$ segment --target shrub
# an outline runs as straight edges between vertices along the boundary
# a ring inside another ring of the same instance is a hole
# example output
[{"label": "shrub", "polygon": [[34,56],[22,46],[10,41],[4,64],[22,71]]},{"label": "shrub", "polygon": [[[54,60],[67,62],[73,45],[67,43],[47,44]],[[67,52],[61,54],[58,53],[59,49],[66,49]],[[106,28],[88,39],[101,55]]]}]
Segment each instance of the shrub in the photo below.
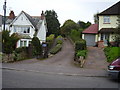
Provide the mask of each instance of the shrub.
[{"label": "shrub", "polygon": [[75,42],[75,49],[76,51],[81,50],[86,50],[86,41],[82,39],[78,40],[80,41]]},{"label": "shrub", "polygon": [[46,38],[47,43],[48,45],[49,50],[50,49],[53,43],[55,36],[56,35],[52,34],[50,36]]},{"label": "shrub", "polygon": [[119,57],[120,57],[120,47],[106,47],[104,50],[106,57],[108,62],[111,62]]},{"label": "shrub", "polygon": [[62,46],[61,44],[57,44],[53,49],[51,49],[50,53],[53,54],[55,54],[61,50]]},{"label": "shrub", "polygon": [[49,42],[53,41],[55,36],[56,35],[52,34],[50,36],[46,38],[46,41]]},{"label": "shrub", "polygon": [[32,42],[31,42],[33,46],[33,55],[39,57],[41,54],[42,56],[42,45],[40,43],[39,39],[37,37],[33,37]]},{"label": "shrub", "polygon": [[71,39],[75,42],[81,39],[80,36],[80,31],[74,30],[72,30],[70,34]]},{"label": "shrub", "polygon": [[77,57],[84,56],[82,57],[86,58],[87,52],[87,50],[79,50],[80,51],[77,51],[76,55]]},{"label": "shrub", "polygon": [[63,43],[63,39],[61,35],[59,35],[56,39],[56,44],[62,44]]}]

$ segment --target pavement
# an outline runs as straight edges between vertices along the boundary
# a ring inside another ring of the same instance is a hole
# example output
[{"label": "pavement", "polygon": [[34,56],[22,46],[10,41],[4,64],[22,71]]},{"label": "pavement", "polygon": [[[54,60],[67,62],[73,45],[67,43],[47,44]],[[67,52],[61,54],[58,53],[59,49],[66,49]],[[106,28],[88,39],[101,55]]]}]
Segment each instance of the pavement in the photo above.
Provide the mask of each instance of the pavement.
[{"label": "pavement", "polygon": [[2,69],[14,70],[19,71],[38,72],[39,72],[47,74],[58,74],[63,75],[76,76],[74,75],[78,76],[95,77],[107,77],[107,66],[108,64],[105,59],[106,59],[105,57],[102,49],[95,47],[88,47],[88,59],[87,57],[86,62],[84,68],[82,68],[75,66],[73,62],[74,58],[74,47],[70,41],[68,40],[64,40],[64,42],[62,50],[58,53],[52,57],[49,58],[44,60],[31,59],[17,62],[11,63],[3,63],[2,65]]}]

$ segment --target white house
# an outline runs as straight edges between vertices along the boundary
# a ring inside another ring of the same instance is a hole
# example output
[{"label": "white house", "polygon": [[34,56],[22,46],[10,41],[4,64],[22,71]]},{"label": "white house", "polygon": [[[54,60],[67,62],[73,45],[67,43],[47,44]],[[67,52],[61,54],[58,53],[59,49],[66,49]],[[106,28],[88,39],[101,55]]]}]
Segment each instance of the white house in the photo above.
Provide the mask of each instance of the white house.
[{"label": "white house", "polygon": [[43,11],[42,12],[41,16],[37,17],[39,16],[35,17],[35,16],[33,17],[26,13],[27,12],[21,11],[21,12],[16,18],[13,12],[14,11],[11,11],[12,14],[10,15],[6,21],[9,21],[10,23],[6,25],[9,25],[5,27],[8,28],[9,28],[10,32],[10,34],[17,33],[20,38],[20,39],[17,43],[16,47],[18,48],[19,47],[28,47],[31,42],[33,37],[35,36],[38,37],[41,43],[46,41],[46,35],[47,29],[45,17]]}]

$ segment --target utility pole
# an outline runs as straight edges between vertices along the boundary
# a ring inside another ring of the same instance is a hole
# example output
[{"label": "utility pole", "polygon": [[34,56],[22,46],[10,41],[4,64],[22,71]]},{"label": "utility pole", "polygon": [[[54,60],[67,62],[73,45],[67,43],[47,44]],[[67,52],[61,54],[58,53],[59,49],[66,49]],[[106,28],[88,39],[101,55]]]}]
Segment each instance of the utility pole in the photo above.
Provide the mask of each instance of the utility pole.
[{"label": "utility pole", "polygon": [[6,0],[5,1],[3,6],[4,14],[4,21],[3,24],[4,22],[3,30],[5,30],[5,26],[6,20]]}]

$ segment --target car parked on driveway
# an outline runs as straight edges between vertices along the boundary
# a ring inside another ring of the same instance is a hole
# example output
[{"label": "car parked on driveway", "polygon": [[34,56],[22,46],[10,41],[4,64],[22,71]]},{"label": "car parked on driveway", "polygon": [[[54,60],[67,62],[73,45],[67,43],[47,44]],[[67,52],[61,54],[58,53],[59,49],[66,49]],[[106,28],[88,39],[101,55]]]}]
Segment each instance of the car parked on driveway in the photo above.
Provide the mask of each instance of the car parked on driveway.
[{"label": "car parked on driveway", "polygon": [[120,57],[114,61],[110,64],[109,63],[108,70],[108,74],[110,78],[116,79],[120,79]]}]

